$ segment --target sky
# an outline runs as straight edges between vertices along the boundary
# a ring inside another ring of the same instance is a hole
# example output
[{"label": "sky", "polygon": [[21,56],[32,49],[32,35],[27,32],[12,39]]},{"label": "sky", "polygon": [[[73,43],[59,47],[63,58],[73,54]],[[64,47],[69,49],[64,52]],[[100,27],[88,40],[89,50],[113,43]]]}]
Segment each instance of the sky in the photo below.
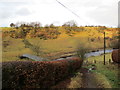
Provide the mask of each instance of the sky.
[{"label": "sky", "polygon": [[10,23],[25,22],[40,22],[43,26],[47,24],[62,25],[66,22],[69,21],[74,20],[77,24],[78,26],[93,25],[97,25],[113,27],[117,27],[118,25],[118,4],[119,0],[57,0],[60,2],[70,9],[72,11],[78,15],[79,17],[76,16],[68,10],[61,5],[55,0],[0,0],[0,27],[9,27]]}]

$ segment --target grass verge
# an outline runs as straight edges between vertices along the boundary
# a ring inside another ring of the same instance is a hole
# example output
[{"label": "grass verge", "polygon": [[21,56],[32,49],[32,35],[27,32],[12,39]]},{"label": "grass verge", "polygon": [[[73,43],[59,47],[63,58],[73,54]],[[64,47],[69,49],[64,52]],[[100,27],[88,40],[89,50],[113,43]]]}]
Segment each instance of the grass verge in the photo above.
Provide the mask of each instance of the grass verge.
[{"label": "grass verge", "polygon": [[[112,88],[119,88],[120,86],[119,87],[119,82],[120,82],[118,78],[118,70],[119,72],[118,64],[112,63],[114,62],[109,62],[109,59],[113,60],[111,58],[111,53],[107,54],[106,55],[106,65],[103,64],[103,55],[99,56],[93,57],[88,58],[89,63],[88,61],[89,64],[86,66],[84,67],[91,68],[91,65],[94,64],[96,68],[97,69],[92,71],[98,73],[99,73],[101,74],[97,76],[96,78],[100,79],[100,76],[99,78],[100,75],[105,76],[103,77],[107,79],[105,80],[109,80],[107,81],[111,84]],[[95,59],[96,61],[96,63],[92,63],[94,62]]]}]

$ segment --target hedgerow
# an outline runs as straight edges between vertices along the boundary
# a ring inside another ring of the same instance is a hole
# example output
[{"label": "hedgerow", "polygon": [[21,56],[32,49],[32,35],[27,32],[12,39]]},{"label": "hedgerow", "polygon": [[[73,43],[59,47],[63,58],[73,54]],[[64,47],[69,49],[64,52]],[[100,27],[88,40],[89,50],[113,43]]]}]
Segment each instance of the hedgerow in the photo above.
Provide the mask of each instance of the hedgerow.
[{"label": "hedgerow", "polygon": [[74,72],[79,68],[81,67],[81,65],[82,61],[78,58],[72,58],[74,59],[70,59],[55,61],[24,61],[19,61],[7,62],[3,62],[2,65],[2,72],[3,77],[2,78],[2,82],[3,88],[15,88],[13,89],[19,88],[17,89],[26,88],[49,88],[54,85],[55,85],[60,81],[67,77],[69,75]]}]

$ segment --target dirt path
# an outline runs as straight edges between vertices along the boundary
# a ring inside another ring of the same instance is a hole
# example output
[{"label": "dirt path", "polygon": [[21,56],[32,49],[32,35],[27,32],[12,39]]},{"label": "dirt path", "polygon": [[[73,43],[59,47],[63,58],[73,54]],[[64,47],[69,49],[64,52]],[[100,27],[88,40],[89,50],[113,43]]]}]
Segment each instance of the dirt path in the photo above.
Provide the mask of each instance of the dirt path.
[{"label": "dirt path", "polygon": [[98,88],[97,83],[94,79],[93,73],[91,72],[89,72],[89,70],[85,68],[81,68],[80,73],[84,74],[82,76],[83,88]]},{"label": "dirt path", "polygon": [[[78,72],[82,73],[82,77],[79,78],[82,78],[82,87],[80,88],[98,88],[98,84],[94,79],[94,73],[90,72],[87,71],[89,70],[85,68],[81,68],[79,72],[78,70]],[[67,79],[61,82],[52,88],[68,88],[68,85],[70,85],[71,79],[71,77],[68,77]]]},{"label": "dirt path", "polygon": [[[78,73],[80,73],[80,77],[79,75],[75,76],[75,78],[72,77],[68,77],[67,79],[62,81],[52,88],[68,88],[68,86],[72,86],[69,88],[73,87],[71,88],[111,88],[111,87],[107,81],[106,83],[106,79],[103,78],[101,79],[102,78],[98,79],[99,77],[99,75],[93,72],[89,71],[89,69],[85,68],[80,68],[82,69],[78,70]],[[70,79],[72,78],[72,80]],[[71,83],[72,82],[72,85]]]}]

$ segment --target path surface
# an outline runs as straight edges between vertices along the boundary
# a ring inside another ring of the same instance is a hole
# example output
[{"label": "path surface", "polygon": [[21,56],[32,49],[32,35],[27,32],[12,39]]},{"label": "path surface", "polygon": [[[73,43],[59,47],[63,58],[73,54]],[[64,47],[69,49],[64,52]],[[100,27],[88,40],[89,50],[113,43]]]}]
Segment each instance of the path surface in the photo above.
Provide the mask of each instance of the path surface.
[{"label": "path surface", "polygon": [[97,83],[94,79],[93,73],[91,72],[89,72],[89,70],[85,68],[81,68],[80,73],[84,74],[82,76],[83,88],[98,88]]},{"label": "path surface", "polygon": [[[89,70],[85,68],[81,68],[79,72],[82,73],[82,87],[80,88],[100,88],[98,86],[98,82],[95,81],[94,77],[94,73],[87,71]],[[65,80],[60,82],[60,83],[53,87],[54,88],[68,88],[68,85],[70,85],[71,79],[71,77],[69,77]],[[80,78],[81,78],[81,77],[80,76]],[[75,88],[75,87],[74,86],[74,88]]]}]

